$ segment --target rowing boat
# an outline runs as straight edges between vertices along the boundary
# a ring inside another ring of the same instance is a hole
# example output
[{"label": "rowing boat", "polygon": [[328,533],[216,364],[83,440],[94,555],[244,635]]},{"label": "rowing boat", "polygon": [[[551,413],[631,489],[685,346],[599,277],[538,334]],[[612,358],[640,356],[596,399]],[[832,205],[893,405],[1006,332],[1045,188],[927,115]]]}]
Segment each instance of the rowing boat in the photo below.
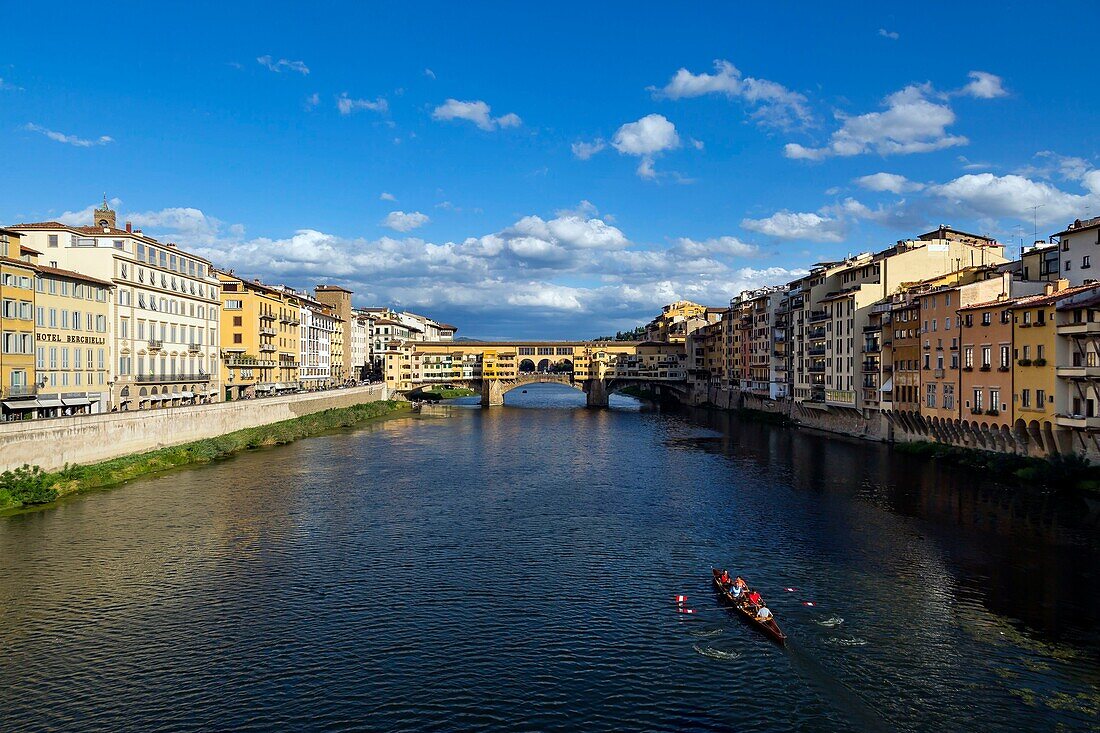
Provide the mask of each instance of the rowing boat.
[{"label": "rowing boat", "polygon": [[729,589],[724,586],[720,580],[722,571],[717,569],[712,569],[714,585],[720,599],[733,607],[741,618],[779,644],[784,645],[787,638],[773,618],[763,622],[757,619],[755,609],[748,603],[735,599]]}]

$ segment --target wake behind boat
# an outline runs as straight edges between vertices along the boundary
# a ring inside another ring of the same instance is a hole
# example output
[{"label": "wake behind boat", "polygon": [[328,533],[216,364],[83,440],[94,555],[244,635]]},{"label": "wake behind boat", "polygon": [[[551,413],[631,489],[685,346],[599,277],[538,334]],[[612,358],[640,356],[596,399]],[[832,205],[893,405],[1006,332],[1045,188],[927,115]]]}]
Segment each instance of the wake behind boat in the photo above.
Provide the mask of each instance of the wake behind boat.
[{"label": "wake behind boat", "polygon": [[742,598],[735,598],[730,586],[725,585],[722,579],[724,571],[712,568],[713,581],[720,600],[732,606],[741,618],[779,644],[784,646],[787,638],[773,618],[763,620],[759,619],[757,613],[760,607],[751,603],[745,598],[747,591]]}]

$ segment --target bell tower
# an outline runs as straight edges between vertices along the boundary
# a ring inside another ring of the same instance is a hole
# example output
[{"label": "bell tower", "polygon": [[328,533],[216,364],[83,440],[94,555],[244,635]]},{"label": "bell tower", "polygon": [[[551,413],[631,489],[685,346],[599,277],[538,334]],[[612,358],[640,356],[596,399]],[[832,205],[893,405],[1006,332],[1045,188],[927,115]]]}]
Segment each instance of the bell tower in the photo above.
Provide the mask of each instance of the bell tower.
[{"label": "bell tower", "polygon": [[94,221],[93,226],[102,227],[116,228],[116,212],[110,208],[104,192],[103,202],[101,207],[95,209],[94,214]]}]

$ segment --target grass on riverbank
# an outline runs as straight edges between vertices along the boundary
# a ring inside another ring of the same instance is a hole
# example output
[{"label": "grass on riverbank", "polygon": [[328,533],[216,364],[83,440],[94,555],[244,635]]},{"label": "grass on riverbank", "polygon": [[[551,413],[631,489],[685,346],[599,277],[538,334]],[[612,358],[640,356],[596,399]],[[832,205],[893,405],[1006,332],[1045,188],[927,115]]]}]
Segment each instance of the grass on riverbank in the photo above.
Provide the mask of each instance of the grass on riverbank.
[{"label": "grass on riverbank", "polygon": [[1072,489],[1091,491],[1100,491],[1100,466],[1091,465],[1087,459],[1077,454],[1060,454],[1047,458],[1028,457],[922,441],[909,443],[897,443],[892,447],[900,452],[979,470],[1000,481],[1027,488]]},{"label": "grass on riverbank", "polygon": [[279,422],[238,431],[216,437],[119,458],[85,466],[68,466],[60,471],[44,472],[35,465],[0,474],[0,511],[47,503],[64,496],[88,490],[112,486],[149,474],[191,464],[205,463],[226,458],[249,449],[285,444],[333,429],[351,427],[370,419],[384,416],[408,408],[408,403],[393,401],[377,401],[319,412]]},{"label": "grass on riverbank", "polygon": [[452,399],[462,397],[472,396],[478,394],[476,391],[466,388],[449,388],[435,387],[435,388],[424,390],[425,393],[437,396],[442,399]]}]

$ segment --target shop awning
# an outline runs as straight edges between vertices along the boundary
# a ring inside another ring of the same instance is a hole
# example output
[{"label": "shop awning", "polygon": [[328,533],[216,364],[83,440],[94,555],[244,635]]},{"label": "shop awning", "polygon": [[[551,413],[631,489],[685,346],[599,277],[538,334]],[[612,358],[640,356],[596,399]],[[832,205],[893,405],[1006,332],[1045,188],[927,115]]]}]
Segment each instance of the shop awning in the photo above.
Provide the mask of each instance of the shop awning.
[{"label": "shop awning", "polygon": [[52,409],[53,408],[59,408],[65,406],[61,399],[53,397],[47,397],[45,398],[39,398],[38,400],[40,407]]},{"label": "shop awning", "polygon": [[91,404],[90,400],[86,398],[63,398],[64,405],[70,407],[87,406]]},{"label": "shop awning", "polygon": [[157,394],[159,395],[151,395],[148,397],[149,401],[161,401],[164,399],[161,395]]},{"label": "shop awning", "polygon": [[885,383],[881,386],[880,391],[884,393],[891,392],[892,390],[892,377],[887,379]]},{"label": "shop awning", "polygon": [[214,396],[218,394],[218,390],[216,389],[211,389],[208,394],[211,396]]},{"label": "shop awning", "polygon": [[181,393],[180,394],[181,397],[187,399],[193,398],[195,396],[193,392],[189,391],[185,391]]},{"label": "shop awning", "polygon": [[2,402],[3,406],[10,410],[17,411],[21,411],[37,409],[41,406],[37,399],[31,399],[29,400],[7,400]]}]

